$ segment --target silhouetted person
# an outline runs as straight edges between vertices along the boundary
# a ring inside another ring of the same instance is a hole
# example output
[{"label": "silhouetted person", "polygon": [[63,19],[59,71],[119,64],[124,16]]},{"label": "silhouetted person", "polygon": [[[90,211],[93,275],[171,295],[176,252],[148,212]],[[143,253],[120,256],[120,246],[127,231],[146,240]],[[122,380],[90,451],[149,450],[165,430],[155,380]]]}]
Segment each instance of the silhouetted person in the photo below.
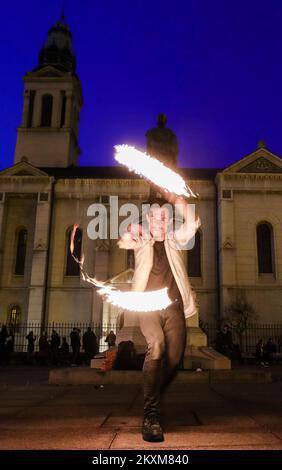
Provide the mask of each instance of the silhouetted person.
[{"label": "silhouetted person", "polygon": [[0,363],[2,364],[6,364],[7,359],[6,342],[8,335],[7,326],[3,324],[0,333]]},{"label": "silhouetted person", "polygon": [[232,360],[235,360],[241,363],[243,363],[244,362],[242,356],[239,344],[233,344],[232,350],[232,354],[231,356]]},{"label": "silhouetted person", "polygon": [[276,354],[277,350],[277,348],[272,338],[269,338],[265,346],[265,355],[267,360],[271,365],[273,362],[274,354]]},{"label": "silhouetted person", "polygon": [[108,347],[110,348],[115,346],[116,344],[116,336],[114,332],[114,331],[111,330],[109,334],[107,336],[105,340],[106,343],[108,343]]},{"label": "silhouetted person", "polygon": [[50,347],[51,351],[51,360],[53,364],[57,364],[58,362],[59,356],[60,338],[59,334],[55,331],[57,330],[52,330],[51,341]]},{"label": "silhouetted person", "polygon": [[79,359],[80,348],[81,344],[80,337],[80,330],[77,328],[73,328],[73,329],[70,335],[72,351],[72,365],[78,365]]},{"label": "silhouetted person", "polygon": [[222,330],[218,332],[216,340],[216,347],[217,351],[226,356],[231,357],[233,348],[233,345],[232,334],[228,325],[226,324],[225,324],[222,329]]},{"label": "silhouetted person", "polygon": [[26,338],[28,342],[27,350],[29,359],[31,359],[34,353],[34,348],[35,348],[34,344],[36,340],[36,336],[34,336],[33,331],[30,331]]},{"label": "silhouetted person", "polygon": [[267,360],[266,356],[265,347],[264,343],[262,339],[260,339],[256,346],[256,351],[255,356],[259,363],[264,366],[267,365]]},{"label": "silhouetted person", "polygon": [[83,348],[85,352],[85,358],[87,363],[89,364],[92,358],[97,354],[98,350],[97,342],[97,338],[95,334],[91,329],[91,327],[88,327],[87,331],[84,333],[83,338]]},{"label": "silhouetted person", "polygon": [[38,360],[41,365],[45,365],[48,359],[49,355],[49,347],[50,347],[47,334],[46,332],[43,332],[39,339],[39,345]]},{"label": "silhouetted person", "polygon": [[14,351],[14,334],[12,329],[9,329],[8,336],[6,340],[6,358],[7,364],[9,364],[11,355]]},{"label": "silhouetted person", "polygon": [[66,338],[64,335],[62,338],[62,343],[60,349],[60,355],[62,363],[65,364],[65,365],[69,363],[69,345],[66,340]]}]

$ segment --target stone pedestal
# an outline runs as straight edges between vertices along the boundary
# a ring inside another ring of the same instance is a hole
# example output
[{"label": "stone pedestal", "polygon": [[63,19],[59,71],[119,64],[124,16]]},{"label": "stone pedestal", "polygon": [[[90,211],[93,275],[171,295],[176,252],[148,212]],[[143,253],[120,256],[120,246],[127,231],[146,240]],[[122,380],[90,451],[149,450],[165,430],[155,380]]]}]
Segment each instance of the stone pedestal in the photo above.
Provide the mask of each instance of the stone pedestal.
[{"label": "stone pedestal", "polygon": [[123,341],[133,341],[137,354],[141,354],[145,353],[147,348],[145,339],[141,332],[139,325],[138,317],[135,313],[131,312],[124,313],[124,324],[117,334],[117,338],[116,341],[117,345]]},{"label": "stone pedestal", "polygon": [[[211,348],[207,346],[207,338],[205,333],[198,327],[193,327],[187,326],[187,334],[186,345],[183,364],[185,369],[195,369],[200,368],[204,370],[208,370],[231,369],[231,363],[229,359]],[[138,317],[134,314],[125,314],[124,319],[124,325],[117,335],[117,345],[122,341],[133,341],[138,354],[142,354],[146,352],[146,341],[140,330],[138,322]]]},{"label": "stone pedestal", "polygon": [[186,341],[186,346],[185,350],[183,363],[184,369],[191,369],[195,370],[199,368],[206,370],[231,369],[231,363],[229,359],[216,351],[213,348],[207,347],[207,337],[205,333],[198,327],[193,327],[187,326]]},{"label": "stone pedestal", "polygon": [[199,367],[203,370],[231,370],[231,363],[229,359],[216,351],[210,347],[204,347],[186,346],[183,364],[184,369],[190,369],[197,370]]},{"label": "stone pedestal", "polygon": [[190,346],[199,347],[203,347],[207,346],[207,337],[205,333],[198,327],[195,327],[187,326],[186,333],[186,348]]}]

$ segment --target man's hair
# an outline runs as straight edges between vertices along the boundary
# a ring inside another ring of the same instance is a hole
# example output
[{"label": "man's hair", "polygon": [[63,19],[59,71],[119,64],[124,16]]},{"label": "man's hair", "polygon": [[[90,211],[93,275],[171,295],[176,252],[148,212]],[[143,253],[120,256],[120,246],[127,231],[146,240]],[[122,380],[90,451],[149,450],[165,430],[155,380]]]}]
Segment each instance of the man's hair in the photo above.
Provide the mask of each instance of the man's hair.
[{"label": "man's hair", "polygon": [[151,204],[149,205],[157,204],[161,207],[166,204],[169,204],[167,200],[165,198],[161,197],[160,198],[156,197],[151,197],[150,199],[142,203],[145,204]]}]

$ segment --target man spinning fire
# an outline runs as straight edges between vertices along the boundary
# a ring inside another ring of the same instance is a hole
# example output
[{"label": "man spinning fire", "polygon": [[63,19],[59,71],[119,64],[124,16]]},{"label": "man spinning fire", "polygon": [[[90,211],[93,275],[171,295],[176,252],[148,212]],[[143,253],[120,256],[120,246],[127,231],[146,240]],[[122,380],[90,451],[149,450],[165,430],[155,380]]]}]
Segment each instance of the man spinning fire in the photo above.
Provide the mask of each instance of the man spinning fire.
[{"label": "man spinning fire", "polygon": [[[159,442],[164,440],[159,414],[160,394],[173,378],[183,357],[186,341],[186,328],[185,319],[197,313],[195,298],[188,279],[181,249],[187,249],[200,225],[200,218],[195,218],[194,205],[187,202],[185,198],[167,191],[162,191],[163,198],[157,198],[149,201],[150,207],[147,214],[148,230],[146,234],[143,226],[130,227],[128,232],[124,234],[118,243],[120,248],[133,249],[135,257],[135,270],[131,287],[135,291],[153,291],[167,287],[169,297],[172,303],[165,309],[139,313],[140,328],[147,342],[147,350],[143,367],[144,399],[144,417],[142,429],[143,440],[151,442]],[[182,211],[183,222],[175,231],[170,227],[171,215],[168,206],[172,204]]]},{"label": "man spinning fire", "polygon": [[[129,146],[117,146],[115,160],[156,185],[163,198],[149,201],[149,210],[147,214],[148,230],[144,234],[144,224],[140,227],[130,227],[130,232],[124,234],[118,244],[120,248],[133,249],[135,257],[135,269],[132,285],[133,291],[152,292],[166,287],[172,304],[163,309],[138,313],[140,326],[147,343],[147,350],[143,367],[144,393],[144,416],[142,432],[144,441],[159,442],[164,439],[159,417],[160,394],[173,378],[182,359],[186,342],[186,328],[185,319],[197,313],[195,297],[190,285],[183,259],[181,250],[193,248],[193,239],[201,220],[195,216],[194,205],[187,202],[190,197],[197,197],[181,177],[170,168],[176,168],[178,149],[177,139],[173,131],[166,127],[166,116],[162,113],[158,115],[157,127],[146,132],[148,156]],[[173,229],[170,225],[172,217],[167,202],[171,209],[171,204],[181,212],[182,222],[178,228]]]},{"label": "man spinning fire", "polygon": [[[144,418],[142,430],[143,440],[153,442],[160,442],[164,439],[159,417],[160,394],[173,378],[182,359],[186,341],[186,328],[185,319],[197,313],[195,297],[190,285],[181,251],[193,248],[194,236],[200,225],[200,218],[195,216],[195,205],[188,203],[189,198],[197,197],[179,174],[164,164],[168,157],[167,153],[172,155],[174,164],[177,153],[176,139],[173,132],[165,128],[165,115],[159,115],[157,128],[147,132],[147,146],[150,151],[156,146],[162,161],[127,145],[116,146],[115,159],[121,164],[153,183],[162,197],[157,198],[156,189],[147,205],[148,211],[146,215],[147,228],[144,223],[131,224],[118,242],[120,248],[134,250],[135,266],[131,292],[121,292],[89,276],[83,266],[84,257],[77,259],[74,255],[74,241],[76,225],[73,229],[70,248],[75,260],[79,263],[83,280],[98,288],[98,293],[105,296],[106,300],[122,308],[137,312],[141,330],[147,342],[147,350],[143,367],[144,385]],[[181,221],[176,227],[173,222],[180,217]]]}]

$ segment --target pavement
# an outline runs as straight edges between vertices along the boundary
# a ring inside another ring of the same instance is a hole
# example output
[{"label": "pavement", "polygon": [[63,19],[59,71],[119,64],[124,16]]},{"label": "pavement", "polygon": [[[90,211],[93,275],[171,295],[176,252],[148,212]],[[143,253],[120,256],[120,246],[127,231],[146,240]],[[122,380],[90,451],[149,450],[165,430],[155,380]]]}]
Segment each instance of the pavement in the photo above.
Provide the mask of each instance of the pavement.
[{"label": "pavement", "polygon": [[143,449],[147,450],[170,449],[201,450],[205,449],[252,450],[282,450],[282,409],[281,405],[282,381],[278,379],[270,383],[173,383],[163,398],[162,407],[162,416],[165,439],[163,443],[153,444],[144,442],[140,434],[143,402],[141,385],[112,384],[106,385],[102,388],[96,385],[85,385],[63,386],[48,385],[48,368],[26,367],[0,368],[0,449],[14,450],[19,449],[61,449],[104,450]]}]

